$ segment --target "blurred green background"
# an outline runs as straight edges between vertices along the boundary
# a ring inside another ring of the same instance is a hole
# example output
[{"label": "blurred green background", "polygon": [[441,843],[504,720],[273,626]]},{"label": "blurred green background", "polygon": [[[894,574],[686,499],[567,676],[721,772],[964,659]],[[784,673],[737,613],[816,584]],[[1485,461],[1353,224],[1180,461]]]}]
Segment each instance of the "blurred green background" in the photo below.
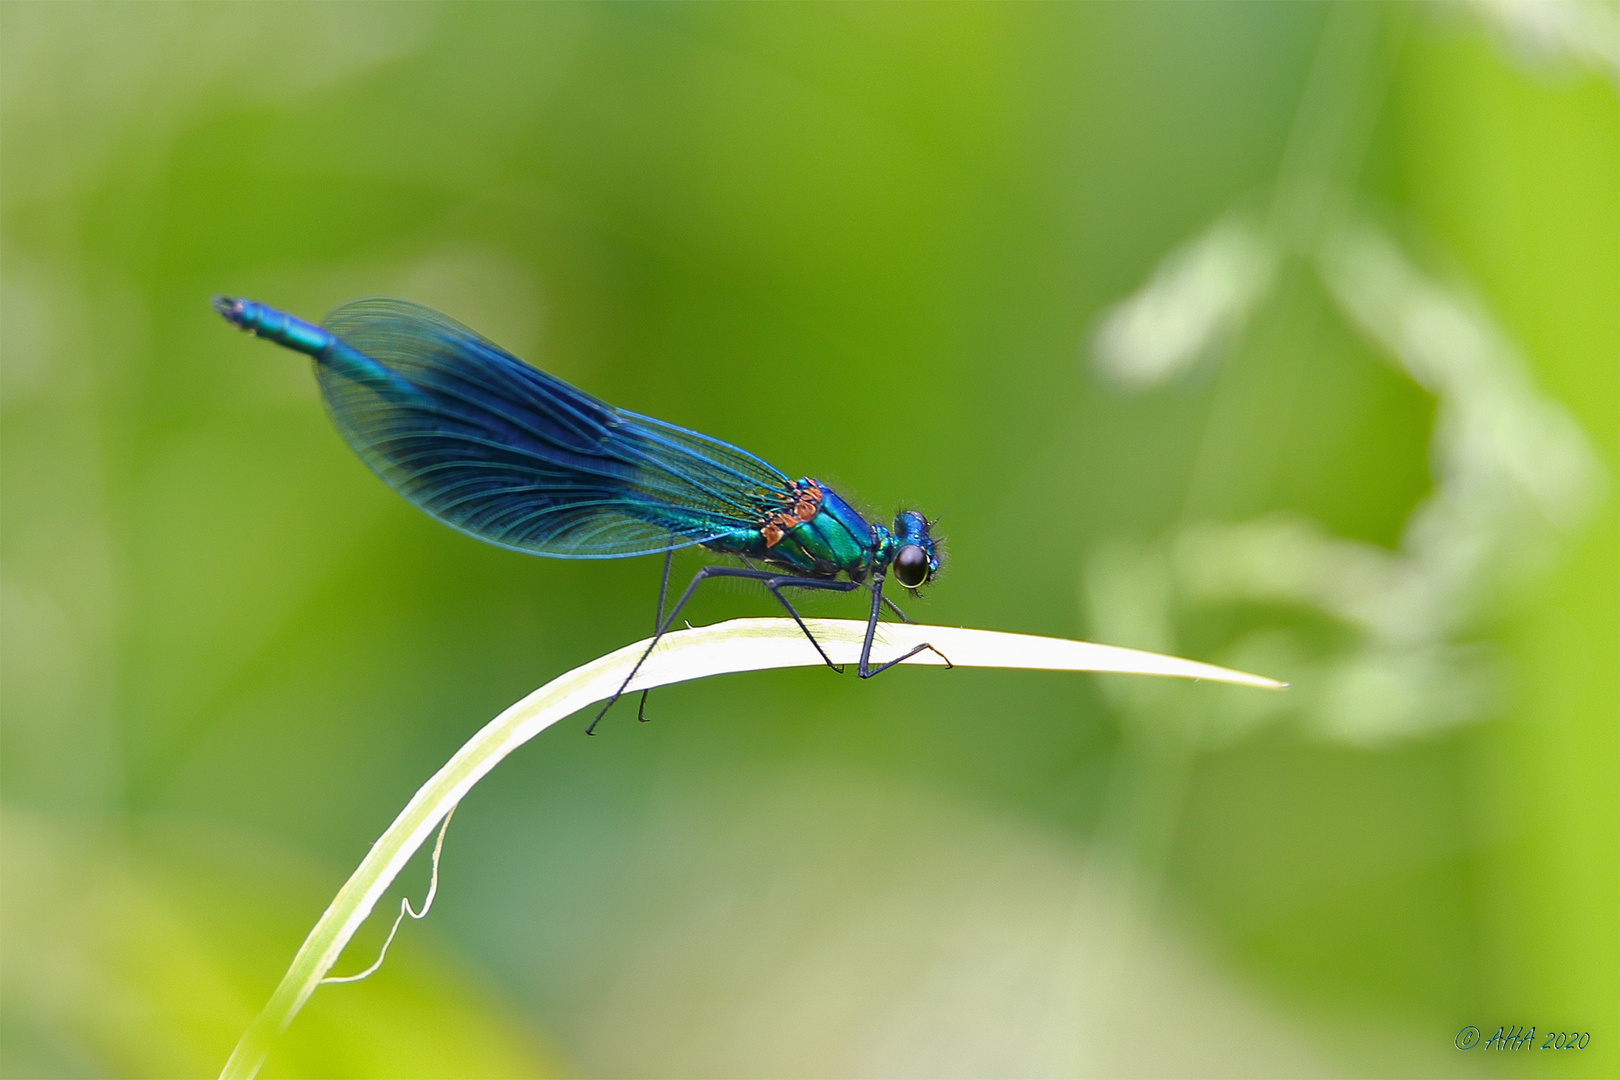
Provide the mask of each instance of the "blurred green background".
[{"label": "blurred green background", "polygon": [[[1620,191],[1614,5],[446,5],[6,4],[0,11],[3,94],[3,783],[0,1072],[17,1077],[214,1075],[329,898],[417,786],[480,724],[547,679],[647,633],[659,560],[565,563],[486,547],[429,520],[375,480],[331,431],[304,363],[230,330],[207,307],[214,292],[245,294],[314,318],[351,297],[393,293],[431,304],[606,400],[720,436],[890,514],[898,502],[941,515],[950,562],[915,619],[1156,647],[1293,680],[1288,695],[1023,672],[896,670],[868,684],[810,669],[729,677],[655,692],[646,726],[621,707],[590,740],[577,716],[504,763],[465,803],[447,839],[438,907],[404,929],[380,975],[318,992],[265,1069],[272,1076],[1617,1075],[1617,358],[1620,348]],[[1590,1033],[1584,1051],[1455,1049],[1463,1025]],[[697,600],[692,622],[772,611],[741,587]],[[386,928],[379,913],[337,969],[363,968]],[[859,616],[859,603],[814,601],[813,614]],[[425,890],[420,857],[391,895]]]}]

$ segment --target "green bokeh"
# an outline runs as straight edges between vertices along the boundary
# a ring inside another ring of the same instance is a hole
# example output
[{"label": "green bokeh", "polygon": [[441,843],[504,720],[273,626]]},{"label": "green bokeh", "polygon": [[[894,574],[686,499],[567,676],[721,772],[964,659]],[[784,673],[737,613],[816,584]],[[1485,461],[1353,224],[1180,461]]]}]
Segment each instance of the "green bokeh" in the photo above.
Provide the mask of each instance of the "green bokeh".
[{"label": "green bokeh", "polygon": [[[1264,213],[1336,13],[1325,5],[43,5],[1,6],[4,671],[0,1071],[9,1076],[173,1076],[215,1072],[326,901],[412,792],[479,725],[541,682],[648,632],[658,560],[568,563],[488,548],[427,519],[373,478],[330,429],[304,364],[224,327],[206,303],[218,291],[255,297],[313,318],[360,294],[398,294],[432,304],[604,399],[737,442],[793,475],[814,474],[885,515],[901,502],[942,516],[949,564],[914,619],[1082,638],[1100,634],[1083,581],[1103,551],[1148,549],[1184,524],[1292,512],[1343,538],[1394,548],[1430,489],[1435,399],[1397,371],[1303,271],[1288,269],[1222,363],[1158,393],[1122,394],[1095,375],[1086,346],[1101,316],[1222,213]],[[658,691],[643,726],[621,709],[589,740],[577,717],[501,766],[456,816],[433,917],[407,927],[375,980],[320,990],[268,1067],[275,1075],[1613,1075],[1620,1070],[1616,717],[1620,155],[1614,75],[1525,50],[1469,13],[1367,5],[1384,58],[1324,98],[1368,94],[1373,126],[1340,180],[1423,268],[1476,298],[1602,459],[1598,497],[1539,568],[1473,624],[1502,690],[1482,720],[1361,746],[1284,719],[1211,744],[1161,739],[1097,679],[1013,672],[897,670],[867,684],[817,671],[763,672]],[[1295,612],[1243,609],[1180,625],[1179,650],[1210,660],[1255,625],[1330,645],[1335,631]],[[1459,1053],[1451,1040],[1463,1024],[1590,1031],[1581,1052]],[[722,589],[694,603],[692,622],[771,611],[760,596]],[[370,926],[339,969],[367,964],[386,928]],[[848,598],[810,602],[813,614],[859,615]]]}]

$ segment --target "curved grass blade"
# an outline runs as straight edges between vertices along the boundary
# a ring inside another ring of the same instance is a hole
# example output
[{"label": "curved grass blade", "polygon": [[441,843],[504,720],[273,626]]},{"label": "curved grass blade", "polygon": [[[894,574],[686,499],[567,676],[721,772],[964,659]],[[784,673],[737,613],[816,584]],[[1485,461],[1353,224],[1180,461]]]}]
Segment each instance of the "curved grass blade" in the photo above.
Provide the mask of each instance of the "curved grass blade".
[{"label": "curved grass blade", "polygon": [[[563,674],[514,704],[476,733],[416,794],[371,849],[308,935],[266,1006],[244,1034],[221,1073],[222,1080],[245,1080],[257,1074],[272,1041],[296,1016],[400,870],[468,791],[503,758],[550,726],[593,703],[613,696],[646,647],[642,640]],[[1130,673],[1226,682],[1276,690],[1286,685],[1275,680],[1187,660],[1118,647],[1003,632],[887,622],[879,627],[880,656],[894,656],[926,641],[940,649],[957,666]],[[666,634],[626,688],[635,691],[721,674],[781,667],[820,666],[825,662],[791,619],[741,619]],[[856,662],[867,626],[865,621],[814,619],[805,622],[834,662]],[[904,662],[943,666],[941,657],[926,651]]]}]

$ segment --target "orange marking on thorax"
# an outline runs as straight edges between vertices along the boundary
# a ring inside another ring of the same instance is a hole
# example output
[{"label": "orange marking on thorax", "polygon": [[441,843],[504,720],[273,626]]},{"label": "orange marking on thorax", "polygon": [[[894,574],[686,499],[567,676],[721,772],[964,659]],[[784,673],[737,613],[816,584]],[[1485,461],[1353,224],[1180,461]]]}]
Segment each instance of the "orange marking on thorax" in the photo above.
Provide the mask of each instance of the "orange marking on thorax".
[{"label": "orange marking on thorax", "polygon": [[819,511],[822,495],[822,491],[816,481],[810,479],[807,488],[798,490],[798,499],[794,507],[794,514],[801,521],[807,522],[813,519]]},{"label": "orange marking on thorax", "polygon": [[819,511],[823,493],[817,481],[809,480],[803,488],[795,481],[789,481],[789,494],[795,499],[788,510],[767,514],[759,529],[768,548],[773,547],[782,540],[786,533],[801,524],[812,520]]}]

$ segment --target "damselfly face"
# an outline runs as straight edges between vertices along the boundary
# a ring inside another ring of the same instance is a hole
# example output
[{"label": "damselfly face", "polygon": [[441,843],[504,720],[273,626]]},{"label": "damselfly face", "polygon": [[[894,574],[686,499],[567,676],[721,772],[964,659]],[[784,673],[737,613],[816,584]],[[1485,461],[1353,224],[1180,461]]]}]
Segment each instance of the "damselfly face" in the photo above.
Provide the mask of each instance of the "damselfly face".
[{"label": "damselfly face", "polygon": [[894,521],[894,535],[899,545],[892,563],[892,571],[897,581],[906,588],[915,590],[932,580],[939,568],[939,557],[929,531],[929,523],[921,514],[914,511],[901,511]]}]

